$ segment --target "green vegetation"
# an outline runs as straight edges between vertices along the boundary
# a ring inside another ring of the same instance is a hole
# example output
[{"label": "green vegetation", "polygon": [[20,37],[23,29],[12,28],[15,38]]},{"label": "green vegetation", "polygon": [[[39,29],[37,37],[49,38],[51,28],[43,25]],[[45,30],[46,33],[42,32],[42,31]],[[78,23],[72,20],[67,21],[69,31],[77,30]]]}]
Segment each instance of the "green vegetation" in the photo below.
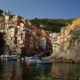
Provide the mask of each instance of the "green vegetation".
[{"label": "green vegetation", "polygon": [[43,25],[45,27],[46,25],[46,29],[50,30],[54,32],[60,32],[60,31],[62,27],[67,25],[71,23],[73,19],[66,20],[62,19],[50,19],[44,18],[46,19],[40,19],[36,18],[31,20],[30,20],[32,24],[33,25],[38,26]]},{"label": "green vegetation", "polygon": [[35,80],[54,80],[50,78],[51,77],[41,76],[37,76]]}]

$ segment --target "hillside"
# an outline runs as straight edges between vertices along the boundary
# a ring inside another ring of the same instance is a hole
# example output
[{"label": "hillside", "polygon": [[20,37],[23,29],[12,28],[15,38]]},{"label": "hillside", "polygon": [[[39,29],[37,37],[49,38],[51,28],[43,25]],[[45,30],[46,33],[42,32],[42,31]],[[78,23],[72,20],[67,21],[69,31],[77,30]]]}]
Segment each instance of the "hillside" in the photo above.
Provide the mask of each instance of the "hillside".
[{"label": "hillside", "polygon": [[[38,26],[39,27],[41,25],[45,27],[46,25],[46,29],[51,30],[53,32],[60,32],[60,31],[62,27],[72,23],[72,20],[74,19],[51,19],[45,18],[41,19],[37,18],[32,19],[30,20],[32,25]],[[3,10],[0,10],[0,17],[2,17]],[[13,17],[13,15],[10,16]],[[11,14],[10,12],[9,14]]]},{"label": "hillside", "polygon": [[67,25],[71,23],[73,19],[66,19],[68,20],[62,19],[50,19],[44,18],[46,19],[40,19],[36,18],[31,20],[30,20],[33,26],[34,25],[38,26],[41,25],[46,26],[47,29],[52,31],[55,32],[60,32],[60,31],[62,27]]},{"label": "hillside", "polygon": [[55,35],[52,39],[53,51],[53,53],[50,57],[50,59],[53,59],[54,61],[63,62],[69,62],[76,63],[80,63],[80,49],[79,51],[80,47],[80,18],[76,18],[76,19],[72,21],[72,24],[62,28],[61,31],[60,36],[57,36],[57,40],[55,40]]},{"label": "hillside", "polygon": [[[46,29],[51,30],[53,32],[60,32],[60,31],[62,27],[72,23],[72,20],[74,19],[51,19],[45,18],[41,19],[37,18],[32,19],[30,20],[32,25],[34,25],[38,27],[41,25],[45,27],[46,25]],[[2,17],[3,10],[0,10],[0,17]],[[15,15],[10,15],[12,17]],[[11,14],[10,12],[9,14]]]},{"label": "hillside", "polygon": [[[71,56],[70,55],[73,48],[74,51],[73,46],[69,47],[69,45],[75,45],[74,44],[75,41],[79,42],[80,40],[79,41],[79,37],[78,35],[80,34],[76,34],[78,40],[74,41],[73,38],[76,38],[74,33],[75,33],[79,32],[80,32],[79,30],[78,32],[78,27],[76,26],[80,26],[80,18],[66,20],[62,19],[50,19],[44,18],[46,19],[40,19],[36,18],[31,20],[28,19],[28,20],[20,16],[12,15],[10,11],[1,11],[0,9],[0,30],[1,34],[0,37],[3,36],[0,41],[2,43],[0,44],[2,48],[0,48],[0,51],[4,50],[3,49],[10,54],[13,52],[17,53],[18,55],[22,54],[20,55],[26,55],[28,56],[33,55],[37,55],[41,54],[41,55],[41,56],[45,56],[46,53],[46,56],[52,54],[50,53],[55,53],[56,56],[56,53],[61,53],[61,58],[65,56],[66,56],[66,57],[65,60],[67,57],[67,59],[71,59],[73,61],[75,60],[71,57],[73,56],[69,57],[68,57],[67,56]],[[69,55],[65,55],[67,52],[68,50]],[[3,39],[4,37],[4,42],[3,43],[5,44],[2,44]],[[72,34],[71,31],[73,30],[74,30]],[[77,31],[77,32],[75,30],[76,27]],[[67,49],[68,47],[69,49],[69,50]],[[78,44],[77,46],[79,46]],[[0,54],[2,54],[1,52]],[[42,54],[40,53],[44,53]],[[69,24],[71,25],[68,25]],[[51,32],[52,31],[54,32]],[[3,35],[4,33],[4,36]],[[69,40],[71,41],[68,41]],[[57,49],[57,52],[56,51]]]}]

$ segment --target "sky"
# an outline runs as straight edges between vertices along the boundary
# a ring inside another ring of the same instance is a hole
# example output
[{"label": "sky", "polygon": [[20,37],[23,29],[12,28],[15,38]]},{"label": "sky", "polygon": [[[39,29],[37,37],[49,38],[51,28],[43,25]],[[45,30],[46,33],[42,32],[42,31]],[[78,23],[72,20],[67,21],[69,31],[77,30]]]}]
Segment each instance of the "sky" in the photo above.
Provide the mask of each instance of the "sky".
[{"label": "sky", "polygon": [[47,18],[56,19],[54,18],[59,19],[65,19],[76,18],[80,17],[80,0],[0,0],[0,9],[5,10],[9,10],[13,13],[11,14],[20,15],[28,19],[39,18]]}]

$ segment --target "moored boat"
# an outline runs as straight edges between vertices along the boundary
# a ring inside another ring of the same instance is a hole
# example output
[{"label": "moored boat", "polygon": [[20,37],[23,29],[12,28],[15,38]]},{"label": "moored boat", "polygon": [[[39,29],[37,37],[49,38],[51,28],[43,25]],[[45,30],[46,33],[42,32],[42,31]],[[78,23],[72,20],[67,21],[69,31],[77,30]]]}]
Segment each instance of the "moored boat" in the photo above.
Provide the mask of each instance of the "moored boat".
[{"label": "moored boat", "polygon": [[37,60],[37,63],[42,64],[52,64],[53,62],[52,61],[44,60]]},{"label": "moored boat", "polygon": [[9,55],[7,58],[7,60],[13,60],[13,61],[18,59],[17,55]]},{"label": "moored boat", "polygon": [[43,60],[38,57],[27,57],[25,58],[26,62],[32,63],[45,64],[52,64],[54,62],[47,60]]},{"label": "moored boat", "polygon": [[40,59],[37,57],[26,57],[26,62],[35,63],[37,63],[37,59],[38,60]]},{"label": "moored boat", "polygon": [[19,59],[18,58],[18,56],[16,55],[2,55],[1,58],[3,60],[10,61]]}]

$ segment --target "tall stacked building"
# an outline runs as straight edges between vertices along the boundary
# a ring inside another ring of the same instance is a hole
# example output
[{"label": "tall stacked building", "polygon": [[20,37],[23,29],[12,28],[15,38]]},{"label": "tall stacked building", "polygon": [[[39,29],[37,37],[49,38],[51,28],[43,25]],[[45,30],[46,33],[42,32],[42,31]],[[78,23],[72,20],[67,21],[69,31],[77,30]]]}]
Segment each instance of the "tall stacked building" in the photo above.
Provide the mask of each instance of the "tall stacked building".
[{"label": "tall stacked building", "polygon": [[49,42],[47,38],[49,38],[49,35],[48,37],[47,32],[50,32],[45,30],[44,29],[39,26],[39,27],[32,25],[30,21],[23,18],[24,17],[12,15],[10,11],[4,11],[0,10],[0,32],[3,33],[4,33],[4,39],[6,43],[5,44],[5,54],[21,54],[21,53],[26,55],[27,54],[35,54],[42,50],[46,50],[47,48],[47,42]]}]

